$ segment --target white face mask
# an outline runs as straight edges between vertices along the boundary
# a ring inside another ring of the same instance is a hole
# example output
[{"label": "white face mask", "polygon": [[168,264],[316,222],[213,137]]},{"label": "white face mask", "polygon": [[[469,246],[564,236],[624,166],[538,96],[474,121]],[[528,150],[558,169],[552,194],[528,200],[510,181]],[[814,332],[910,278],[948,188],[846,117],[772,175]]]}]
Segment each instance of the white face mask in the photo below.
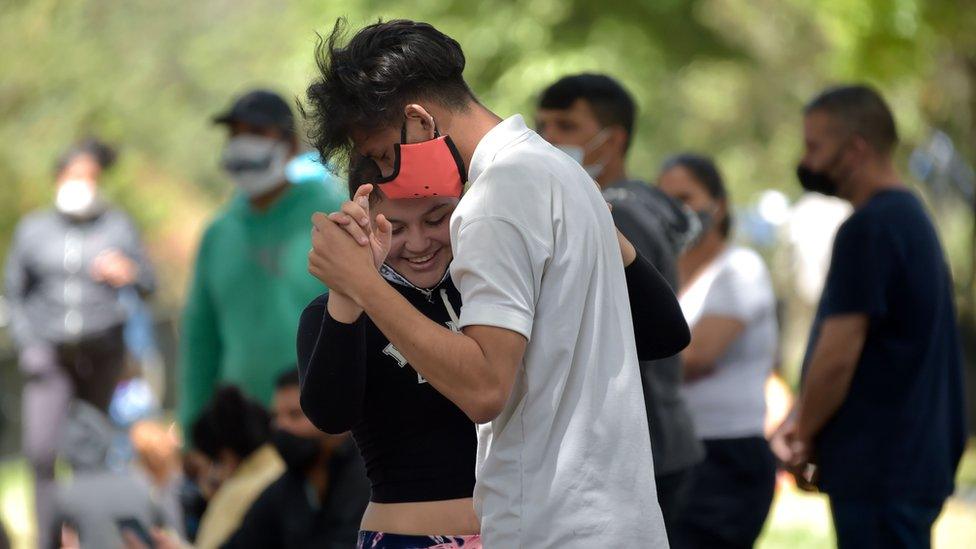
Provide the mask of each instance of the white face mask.
[{"label": "white face mask", "polygon": [[606,162],[601,162],[589,164],[584,164],[584,160],[586,155],[605,143],[609,135],[608,129],[604,128],[583,146],[573,145],[556,145],[557,148],[561,150],[579,163],[590,176],[595,179],[603,172]]},{"label": "white face mask", "polygon": [[87,218],[93,216],[102,211],[103,203],[98,192],[97,185],[94,181],[83,179],[70,179],[61,183],[58,188],[55,200],[55,205],[58,211],[69,216],[80,218]]},{"label": "white face mask", "polygon": [[276,139],[252,135],[239,135],[229,140],[222,154],[221,165],[244,194],[250,198],[257,197],[267,193],[286,180],[285,171],[289,155],[289,147],[286,142]]}]

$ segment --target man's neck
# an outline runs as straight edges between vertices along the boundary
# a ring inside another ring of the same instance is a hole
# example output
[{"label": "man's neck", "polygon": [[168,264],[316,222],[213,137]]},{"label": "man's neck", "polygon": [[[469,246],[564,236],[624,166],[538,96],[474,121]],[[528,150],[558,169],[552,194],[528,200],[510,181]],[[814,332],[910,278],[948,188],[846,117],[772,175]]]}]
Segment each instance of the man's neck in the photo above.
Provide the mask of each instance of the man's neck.
[{"label": "man's neck", "polygon": [[843,197],[850,202],[855,209],[862,207],[876,194],[884,190],[903,188],[900,176],[889,159],[867,164],[862,168],[862,173],[858,174],[858,180],[851,185],[852,191]]},{"label": "man's neck", "polygon": [[453,113],[447,116],[448,120],[442,121],[445,133],[450,134],[451,138],[458,150],[465,165],[466,169],[470,170],[471,163],[473,155],[478,145],[487,133],[488,133],[503,120],[480,104],[472,102],[467,111]]},{"label": "man's neck", "polygon": [[267,210],[285,194],[292,184],[286,180],[268,192],[256,197],[249,198],[249,201],[253,209],[260,212],[263,212]]},{"label": "man's neck", "polygon": [[626,179],[627,177],[623,159],[619,159],[609,163],[605,166],[602,172],[596,179],[597,183],[601,190],[606,188],[609,186]]}]

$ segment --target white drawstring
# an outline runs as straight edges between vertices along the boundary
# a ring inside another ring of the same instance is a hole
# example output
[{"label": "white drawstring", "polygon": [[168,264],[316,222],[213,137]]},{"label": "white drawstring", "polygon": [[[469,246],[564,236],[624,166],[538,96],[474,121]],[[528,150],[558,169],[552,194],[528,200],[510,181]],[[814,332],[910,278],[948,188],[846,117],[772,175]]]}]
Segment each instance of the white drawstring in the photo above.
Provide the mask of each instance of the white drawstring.
[{"label": "white drawstring", "polygon": [[441,289],[440,294],[446,309],[451,320],[456,330],[460,329],[459,317],[458,316],[449,300],[447,293],[445,289]]}]

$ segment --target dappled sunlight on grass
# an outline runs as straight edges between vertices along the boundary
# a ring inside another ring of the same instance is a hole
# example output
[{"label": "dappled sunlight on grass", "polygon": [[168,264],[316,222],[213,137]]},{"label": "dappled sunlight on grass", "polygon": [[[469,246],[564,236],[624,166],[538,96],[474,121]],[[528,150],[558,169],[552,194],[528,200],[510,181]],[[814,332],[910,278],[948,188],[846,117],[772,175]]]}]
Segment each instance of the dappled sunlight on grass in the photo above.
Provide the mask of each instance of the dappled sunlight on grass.
[{"label": "dappled sunlight on grass", "polygon": [[0,518],[15,549],[33,547],[33,503],[31,491],[31,476],[25,460],[12,460],[0,463]]},{"label": "dappled sunlight on grass", "polygon": [[[827,498],[824,494],[807,493],[798,489],[789,478],[781,476],[775,500],[763,533],[755,547],[762,549],[824,549],[836,547]],[[959,470],[956,495],[949,499],[934,527],[933,544],[934,549],[969,549],[976,546],[976,444],[971,442]]]}]

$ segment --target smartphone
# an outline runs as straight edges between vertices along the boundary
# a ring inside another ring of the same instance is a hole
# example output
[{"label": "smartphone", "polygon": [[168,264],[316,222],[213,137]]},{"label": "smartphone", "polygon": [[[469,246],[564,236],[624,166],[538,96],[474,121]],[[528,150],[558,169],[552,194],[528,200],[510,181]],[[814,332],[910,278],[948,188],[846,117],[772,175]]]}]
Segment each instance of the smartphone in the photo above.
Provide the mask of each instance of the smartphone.
[{"label": "smartphone", "polygon": [[131,517],[124,518],[118,519],[115,521],[120,532],[127,530],[134,534],[150,549],[155,549],[155,546],[149,532],[138,519]]}]

